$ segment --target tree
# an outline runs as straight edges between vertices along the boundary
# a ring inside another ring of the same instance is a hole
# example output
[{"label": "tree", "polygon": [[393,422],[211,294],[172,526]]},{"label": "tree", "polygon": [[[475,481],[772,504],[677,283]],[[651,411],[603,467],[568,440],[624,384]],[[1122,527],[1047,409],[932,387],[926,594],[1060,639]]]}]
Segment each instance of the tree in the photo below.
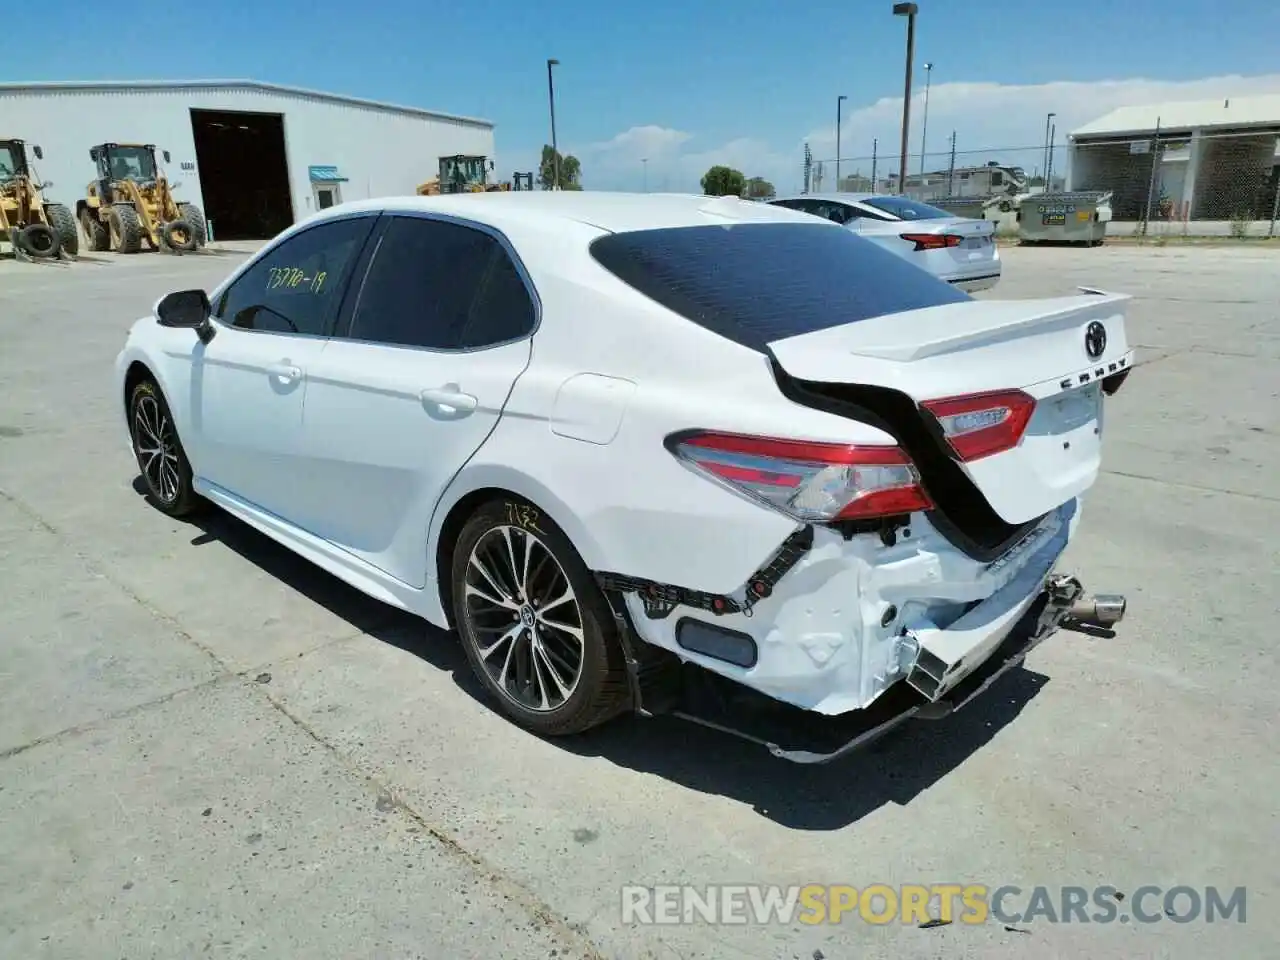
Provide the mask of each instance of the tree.
[{"label": "tree", "polygon": [[559,190],[581,190],[580,178],[581,174],[580,162],[575,156],[559,154],[551,145],[544,145],[539,169],[538,180],[542,190],[550,190],[556,185],[555,160],[559,156]]},{"label": "tree", "polygon": [[773,199],[776,195],[775,185],[761,177],[752,177],[746,181],[746,191],[745,195],[750,199],[763,200]]},{"label": "tree", "polygon": [[705,195],[712,196],[742,196],[745,189],[746,181],[742,172],[723,165],[715,165],[710,168],[701,180],[701,185]]}]

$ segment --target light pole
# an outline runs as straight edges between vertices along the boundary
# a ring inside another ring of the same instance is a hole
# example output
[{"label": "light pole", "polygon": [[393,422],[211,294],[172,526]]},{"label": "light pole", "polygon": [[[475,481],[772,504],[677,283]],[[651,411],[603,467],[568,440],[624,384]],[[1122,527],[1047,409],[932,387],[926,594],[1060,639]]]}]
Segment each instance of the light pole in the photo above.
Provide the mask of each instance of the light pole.
[{"label": "light pole", "polygon": [[901,137],[901,149],[899,179],[899,193],[905,196],[905,181],[907,173],[910,108],[914,46],[915,19],[918,12],[918,5],[913,2],[900,2],[894,4],[892,9],[895,16],[906,16],[907,22],[906,55],[904,97]]},{"label": "light pole", "polygon": [[560,64],[557,59],[547,59],[547,67],[550,111],[551,136],[553,151],[553,178],[552,189],[556,190],[560,189],[560,157],[558,151],[555,117],[555,103],[553,73],[553,67]]},{"label": "light pole", "polygon": [[641,159],[643,174],[643,192],[647,193],[647,168],[648,158],[643,158]]},{"label": "light pole", "polygon": [[927,126],[929,102],[929,98],[932,64],[930,61],[923,64],[926,75],[926,87],[923,111],[922,140],[920,167],[920,173],[923,186],[923,179],[925,171],[925,155],[927,135]]},{"label": "light pole", "polygon": [[841,145],[842,104],[848,97],[840,94],[837,98],[836,148],[836,191],[840,192]]},{"label": "light pole", "polygon": [[1044,192],[1048,192],[1048,183],[1047,168],[1050,154],[1049,153],[1050,127],[1052,122],[1056,115],[1055,113],[1049,112],[1046,117],[1044,148],[1042,170],[1046,170],[1044,188]]}]

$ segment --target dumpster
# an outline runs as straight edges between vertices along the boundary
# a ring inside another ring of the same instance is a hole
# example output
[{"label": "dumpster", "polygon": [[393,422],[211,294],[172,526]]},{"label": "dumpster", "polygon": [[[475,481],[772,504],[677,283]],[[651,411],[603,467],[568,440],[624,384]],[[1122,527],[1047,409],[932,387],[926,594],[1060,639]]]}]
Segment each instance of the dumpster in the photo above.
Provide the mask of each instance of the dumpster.
[{"label": "dumpster", "polygon": [[1107,224],[1111,219],[1111,192],[1095,191],[1032,194],[1022,197],[1018,206],[1017,218],[1019,239],[1023,242],[1051,242],[1096,245],[1102,243],[1105,237]]},{"label": "dumpster", "polygon": [[924,201],[930,205],[946,211],[954,216],[978,219],[983,219],[983,206],[985,198],[981,197],[945,197]]}]

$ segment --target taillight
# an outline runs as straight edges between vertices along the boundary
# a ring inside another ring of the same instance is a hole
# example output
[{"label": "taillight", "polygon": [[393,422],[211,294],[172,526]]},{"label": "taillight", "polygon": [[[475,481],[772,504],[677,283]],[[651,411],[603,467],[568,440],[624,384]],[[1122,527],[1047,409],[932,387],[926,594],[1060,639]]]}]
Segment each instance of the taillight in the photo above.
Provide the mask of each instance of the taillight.
[{"label": "taillight", "polygon": [[921,485],[918,472],[905,453],[897,446],[833,444],[697,431],[669,439],[671,452],[694,468],[745,495],[798,519],[819,522],[847,519],[864,519],[904,514],[931,508],[932,504]]},{"label": "taillight", "polygon": [[1035,409],[1036,400],[1021,390],[982,393],[925,401],[922,406],[936,418],[953,450],[962,461],[972,461],[1014,448],[1019,444]]},{"label": "taillight", "polygon": [[960,246],[964,239],[962,236],[950,234],[927,234],[905,233],[900,235],[902,239],[915,243],[914,251],[950,248]]}]

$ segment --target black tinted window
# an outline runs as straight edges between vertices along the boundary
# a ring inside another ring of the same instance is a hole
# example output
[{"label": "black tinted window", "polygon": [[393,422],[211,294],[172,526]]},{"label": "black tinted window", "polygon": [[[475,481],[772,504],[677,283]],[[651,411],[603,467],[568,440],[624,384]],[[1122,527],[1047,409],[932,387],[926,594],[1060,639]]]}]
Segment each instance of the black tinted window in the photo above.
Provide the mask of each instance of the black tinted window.
[{"label": "black tinted window", "polygon": [[468,348],[476,348],[517,339],[531,332],[536,321],[534,306],[528,290],[510,257],[500,244],[494,242],[489,271],[477,295],[461,346]]},{"label": "black tinted window", "polygon": [[760,350],[770,341],[893,313],[967,300],[968,296],[898,256],[850,232],[816,223],[746,223],[727,226],[699,226],[619,233],[596,239],[590,249],[596,260],[632,287],[690,320],[729,339]]},{"label": "black tinted window", "polygon": [[382,343],[440,349],[477,346],[517,337],[532,328],[532,305],[518,274],[498,240],[481,231],[453,223],[403,216],[392,220],[380,242],[363,285],[349,334],[351,338]]},{"label": "black tinted window", "polygon": [[340,220],[315,226],[292,237],[265,255],[236,280],[222,297],[217,312],[222,321],[238,327],[275,332],[325,335],[348,274],[373,223],[373,217],[360,217]]}]

